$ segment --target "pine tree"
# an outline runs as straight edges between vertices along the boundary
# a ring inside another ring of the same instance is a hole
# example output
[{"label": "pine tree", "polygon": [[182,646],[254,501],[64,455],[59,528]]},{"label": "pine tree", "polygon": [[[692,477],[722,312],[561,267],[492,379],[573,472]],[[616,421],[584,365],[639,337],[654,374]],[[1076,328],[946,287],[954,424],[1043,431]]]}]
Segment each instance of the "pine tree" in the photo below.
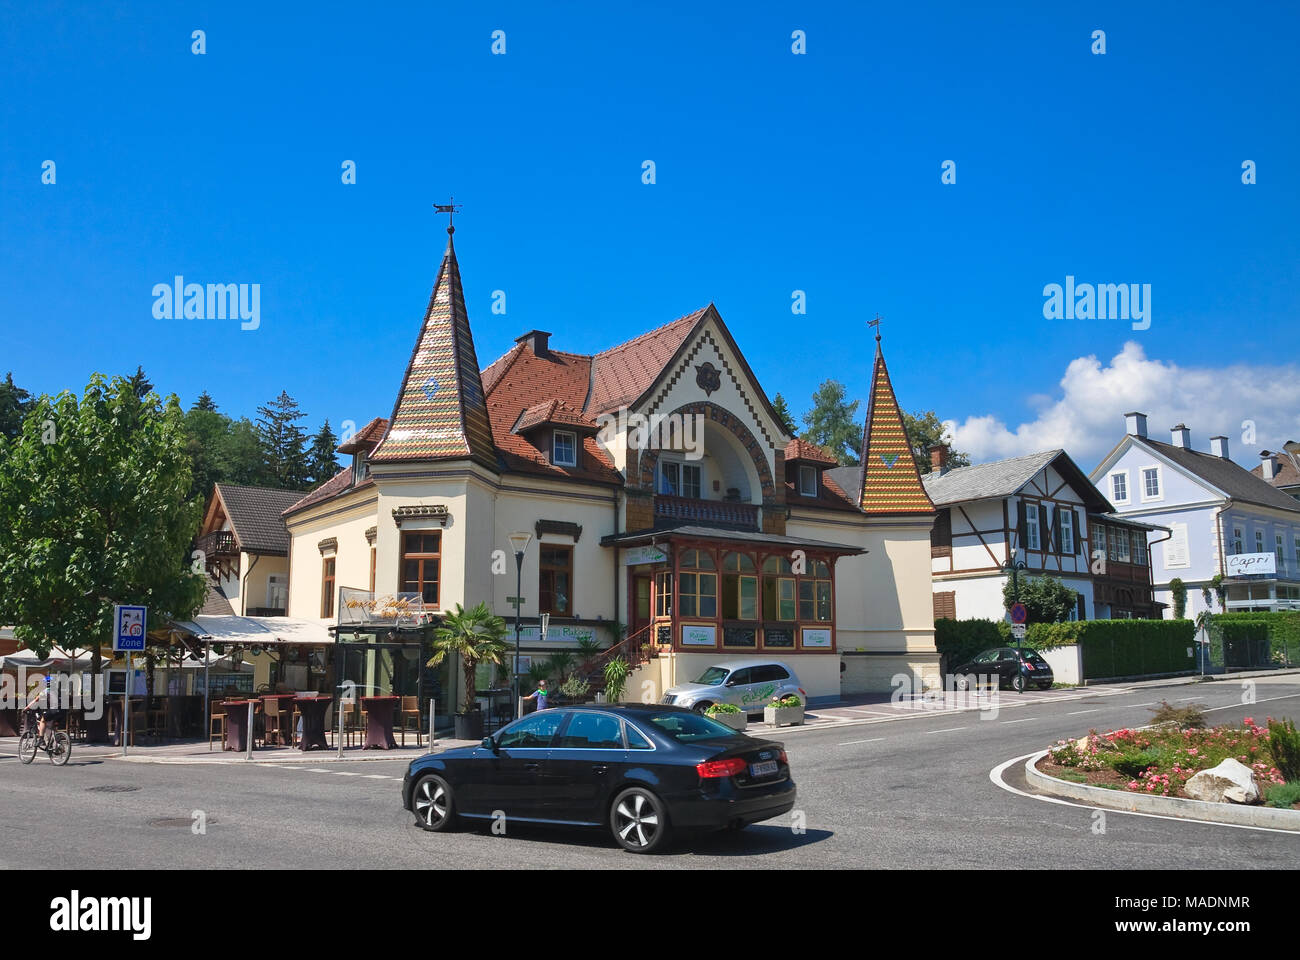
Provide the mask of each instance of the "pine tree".
[{"label": "pine tree", "polygon": [[149,379],[143,370],[142,366],[138,364],[136,373],[126,379],[138,399],[143,400],[148,394],[154,390],[154,385]]},{"label": "pine tree", "polygon": [[15,385],[10,371],[0,385],[0,437],[11,439],[17,437],[21,430],[23,418],[32,405],[29,392]]},{"label": "pine tree", "polygon": [[862,440],[862,427],[854,421],[855,414],[860,402],[846,403],[844,385],[832,379],[825,381],[813,395],[813,409],[802,418],[808,428],[800,438],[820,446],[836,457],[840,465],[852,465],[858,462],[857,453],[860,449]]},{"label": "pine tree", "polygon": [[272,486],[283,489],[305,489],[307,477],[306,435],[297,422],[305,417],[297,402],[284,390],[274,401],[258,408],[257,436],[268,481]]},{"label": "pine tree", "polygon": [[209,393],[205,390],[199,397],[192,406],[190,410],[212,412],[217,412],[217,406]]},{"label": "pine tree", "polygon": [[311,447],[308,454],[307,471],[309,484],[314,488],[327,481],[337,474],[340,468],[335,456],[335,452],[338,445],[338,439],[332,432],[327,418],[321,429],[313,438]]},{"label": "pine tree", "polygon": [[782,429],[788,434],[792,436],[796,436],[798,432],[797,427],[789,410],[786,402],[781,393],[777,392],[773,401],[773,408],[779,420]]}]

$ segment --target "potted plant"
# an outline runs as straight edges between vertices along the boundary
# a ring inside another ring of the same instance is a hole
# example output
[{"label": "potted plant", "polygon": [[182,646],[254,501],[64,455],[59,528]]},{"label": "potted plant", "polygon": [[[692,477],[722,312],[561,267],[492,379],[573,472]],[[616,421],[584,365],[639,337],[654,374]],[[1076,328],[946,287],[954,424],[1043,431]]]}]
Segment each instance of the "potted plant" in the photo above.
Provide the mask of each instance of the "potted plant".
[{"label": "potted plant", "polygon": [[802,725],[804,721],[804,703],[796,694],[790,694],[781,698],[773,698],[769,704],[764,708],[764,719],[767,724],[780,726],[787,724]]},{"label": "potted plant", "polygon": [[590,684],[575,674],[567,678],[560,687],[561,691],[570,703],[581,703],[590,690]]},{"label": "potted plant", "polygon": [[455,714],[455,739],[481,741],[483,729],[483,717],[477,700],[476,669],[480,663],[502,664],[510,648],[505,641],[506,625],[503,619],[492,614],[484,602],[467,611],[458,603],[453,611],[446,614],[438,627],[434,629],[431,644],[433,652],[427,666],[436,667],[449,655],[459,656],[462,664],[465,691],[461,712]]},{"label": "potted plant", "polygon": [[716,703],[709,706],[705,712],[706,716],[738,732],[745,731],[747,724],[747,714],[737,706],[726,703]]},{"label": "potted plant", "polygon": [[628,661],[621,657],[615,657],[606,663],[603,670],[605,685],[605,695],[608,702],[616,703],[622,700],[630,669]]}]

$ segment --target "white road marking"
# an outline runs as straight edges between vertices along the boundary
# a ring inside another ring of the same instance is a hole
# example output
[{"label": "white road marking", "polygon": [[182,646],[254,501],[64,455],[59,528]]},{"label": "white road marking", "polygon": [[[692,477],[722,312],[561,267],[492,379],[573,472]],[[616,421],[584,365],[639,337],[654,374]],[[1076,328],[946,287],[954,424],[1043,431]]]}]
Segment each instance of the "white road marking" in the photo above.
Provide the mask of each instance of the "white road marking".
[{"label": "white road marking", "polygon": [[1002,723],[1007,724],[1025,722],[1033,720],[1040,719],[1031,717],[1029,718],[1024,718],[1013,720],[1001,721]]},{"label": "white road marking", "polygon": [[392,778],[385,775],[376,775],[363,775],[363,778],[368,779],[378,779],[382,780],[395,779],[397,778]]},{"label": "white road marking", "polygon": [[1067,713],[1066,716],[1072,716],[1086,714],[1096,712],[1100,712],[1100,708],[1095,709],[1078,711]]},{"label": "white road marking", "polygon": [[878,742],[887,738],[872,738],[870,739],[851,741],[838,744],[839,745],[851,745],[874,742]]},{"label": "white road marking", "polygon": [[967,729],[964,725],[963,727],[949,728],[925,732],[927,735],[940,733],[957,731]]}]

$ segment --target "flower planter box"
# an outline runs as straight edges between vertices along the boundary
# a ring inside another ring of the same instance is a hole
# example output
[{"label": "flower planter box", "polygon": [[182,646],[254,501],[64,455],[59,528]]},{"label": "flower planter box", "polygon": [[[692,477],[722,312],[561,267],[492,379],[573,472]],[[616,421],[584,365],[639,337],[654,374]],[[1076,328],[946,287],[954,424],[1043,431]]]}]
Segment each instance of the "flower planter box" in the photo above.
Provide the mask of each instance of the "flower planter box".
[{"label": "flower planter box", "polygon": [[770,725],[780,726],[789,724],[796,725],[802,725],[804,721],[804,706],[800,706],[779,708],[770,706],[764,707],[764,721]]},{"label": "flower planter box", "polygon": [[748,720],[747,715],[743,712],[738,713],[718,713],[710,715],[712,719],[738,732],[742,732],[746,729]]}]

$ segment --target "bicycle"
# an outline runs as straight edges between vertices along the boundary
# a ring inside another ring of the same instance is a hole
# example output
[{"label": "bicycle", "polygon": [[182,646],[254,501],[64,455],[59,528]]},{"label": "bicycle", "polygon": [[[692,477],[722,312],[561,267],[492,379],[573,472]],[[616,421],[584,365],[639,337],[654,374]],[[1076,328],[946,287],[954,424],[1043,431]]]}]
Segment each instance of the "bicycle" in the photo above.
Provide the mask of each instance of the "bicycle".
[{"label": "bicycle", "polygon": [[71,752],[71,740],[66,732],[47,728],[44,737],[38,733],[33,711],[26,711],[24,729],[20,736],[18,748],[20,762],[25,765],[31,764],[35,759],[38,749],[44,749],[53,764],[57,766],[65,765],[69,760]]}]

